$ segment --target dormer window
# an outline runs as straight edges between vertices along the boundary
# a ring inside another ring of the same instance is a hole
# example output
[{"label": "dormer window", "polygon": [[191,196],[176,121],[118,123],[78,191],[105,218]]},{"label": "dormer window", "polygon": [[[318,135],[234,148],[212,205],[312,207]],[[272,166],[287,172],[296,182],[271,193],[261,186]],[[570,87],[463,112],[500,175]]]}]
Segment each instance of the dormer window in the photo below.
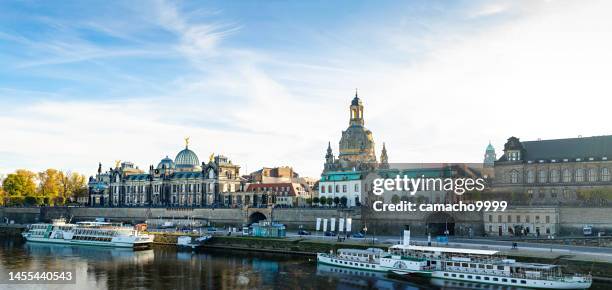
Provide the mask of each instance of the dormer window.
[{"label": "dormer window", "polygon": [[603,159],[601,160],[607,160],[609,159],[605,156],[601,158]]},{"label": "dormer window", "polygon": [[558,161],[556,159],[552,159],[551,162],[551,163],[555,163]]},{"label": "dormer window", "polygon": [[595,158],[591,157],[590,156],[589,161],[593,161],[594,159]]},{"label": "dormer window", "polygon": [[582,160],[581,158],[576,158],[577,163],[578,162]]}]

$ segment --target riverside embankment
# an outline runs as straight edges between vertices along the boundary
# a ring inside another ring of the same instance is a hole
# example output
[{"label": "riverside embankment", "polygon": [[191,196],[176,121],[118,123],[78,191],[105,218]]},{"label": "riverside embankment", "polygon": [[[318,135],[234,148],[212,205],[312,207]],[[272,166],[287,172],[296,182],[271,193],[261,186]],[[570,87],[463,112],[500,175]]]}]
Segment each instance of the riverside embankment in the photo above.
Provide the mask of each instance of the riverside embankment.
[{"label": "riverside embankment", "polygon": [[[341,242],[331,239],[285,238],[268,238],[233,236],[216,236],[212,237],[203,248],[266,252],[277,253],[282,253],[290,255],[299,255],[316,256],[316,253],[327,253],[342,248],[356,248],[363,249],[371,247],[381,248],[386,251],[391,244],[385,243],[376,243],[372,244],[362,240],[350,240]],[[521,261],[562,265],[567,273],[591,273],[596,281],[612,282],[612,263],[594,260],[588,257],[582,257],[574,255],[562,255],[546,252],[537,252],[521,250],[510,250],[506,251],[501,251],[500,254]],[[185,235],[180,233],[151,233],[155,235],[155,243],[161,245],[176,245],[177,237]]]}]

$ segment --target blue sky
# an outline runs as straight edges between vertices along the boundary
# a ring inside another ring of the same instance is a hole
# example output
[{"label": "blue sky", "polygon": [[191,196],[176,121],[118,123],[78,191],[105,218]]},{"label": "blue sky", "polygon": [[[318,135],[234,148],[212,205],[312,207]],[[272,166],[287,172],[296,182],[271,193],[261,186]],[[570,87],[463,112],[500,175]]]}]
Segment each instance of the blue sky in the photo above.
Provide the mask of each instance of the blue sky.
[{"label": "blue sky", "polygon": [[[348,105],[357,87],[366,106],[366,126],[373,131],[378,152],[385,141],[392,162],[479,162],[489,139],[500,150],[505,139],[513,134],[525,140],[610,134],[604,103],[609,104],[610,42],[611,22],[603,12],[611,6],[605,1],[382,1],[61,1],[2,1],[0,9],[0,124],[4,127],[0,147],[0,175],[18,168],[38,170],[51,167],[93,174],[99,161],[108,167],[116,160],[131,160],[144,169],[167,155],[172,157],[183,147],[183,136],[191,136],[192,146],[203,162],[211,152],[225,154],[247,172],[262,166],[290,165],[303,175],[316,176],[320,173],[327,141],[335,146],[348,123]],[[574,119],[560,117],[559,112],[572,112]],[[578,103],[586,109],[576,111]]]}]

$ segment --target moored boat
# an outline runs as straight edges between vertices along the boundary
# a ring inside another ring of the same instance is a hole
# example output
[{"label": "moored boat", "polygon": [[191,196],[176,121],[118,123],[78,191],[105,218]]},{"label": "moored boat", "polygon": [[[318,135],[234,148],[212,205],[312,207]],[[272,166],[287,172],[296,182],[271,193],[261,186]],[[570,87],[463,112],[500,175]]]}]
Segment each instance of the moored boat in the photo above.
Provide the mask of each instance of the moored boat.
[{"label": "moored boat", "polygon": [[125,226],[120,223],[114,223],[97,221],[89,222],[66,223],[64,219],[55,220],[51,223],[39,223],[30,225],[28,230],[21,234],[28,242],[34,242],[79,245],[102,246],[129,248],[147,248],[153,241],[153,236],[141,232],[131,227]]},{"label": "moored boat", "polygon": [[338,249],[335,254],[331,252],[329,254],[325,253],[317,253],[317,259],[318,263],[341,267],[365,270],[372,271],[385,272],[389,270],[381,267],[380,262],[381,256],[385,254],[384,250],[377,248],[370,248],[366,249]]},{"label": "moored boat", "polygon": [[391,246],[387,252],[380,249],[359,250],[355,249],[341,249],[335,254],[329,254],[319,253],[316,260],[320,263],[349,268],[390,273],[407,277],[417,276],[477,283],[510,286],[522,288],[557,289],[587,289],[591,287],[592,277],[588,275],[563,273],[560,266],[548,264],[519,262],[501,255],[496,250],[489,250],[443,247],[419,246],[410,244],[410,230],[405,230],[402,244]]},{"label": "moored boat", "polygon": [[548,289],[589,289],[593,281],[590,275],[574,274],[565,274],[558,265],[518,262],[513,259],[509,259],[494,250],[488,250],[410,245],[410,232],[408,228],[404,233],[403,243],[389,248],[388,255],[380,259],[381,266],[396,274],[408,276],[416,275],[437,278],[479,283],[531,288]]}]

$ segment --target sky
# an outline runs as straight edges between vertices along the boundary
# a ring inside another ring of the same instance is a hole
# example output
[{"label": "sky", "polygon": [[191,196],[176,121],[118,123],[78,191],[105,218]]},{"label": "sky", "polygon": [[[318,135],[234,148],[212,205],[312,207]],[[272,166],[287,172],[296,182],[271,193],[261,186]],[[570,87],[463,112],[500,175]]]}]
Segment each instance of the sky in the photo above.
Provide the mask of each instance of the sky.
[{"label": "sky", "polygon": [[348,127],[350,102],[357,90],[363,102],[366,127],[373,132],[378,156],[384,141],[391,162],[481,162],[489,140],[501,155],[505,140],[513,135],[523,140],[551,139],[609,134],[612,87],[612,29],[612,1],[177,1],[25,1],[0,1],[0,176],[21,168],[37,171],[53,168],[93,175],[100,161],[105,169],[114,165],[115,160],[130,161],[144,169],[156,164],[166,155],[172,158],[184,147],[184,137],[190,136],[190,148],[205,162],[211,153],[227,155],[245,174],[265,166],[291,166],[303,176],[320,177],[328,141],[337,155],[341,132]]}]

